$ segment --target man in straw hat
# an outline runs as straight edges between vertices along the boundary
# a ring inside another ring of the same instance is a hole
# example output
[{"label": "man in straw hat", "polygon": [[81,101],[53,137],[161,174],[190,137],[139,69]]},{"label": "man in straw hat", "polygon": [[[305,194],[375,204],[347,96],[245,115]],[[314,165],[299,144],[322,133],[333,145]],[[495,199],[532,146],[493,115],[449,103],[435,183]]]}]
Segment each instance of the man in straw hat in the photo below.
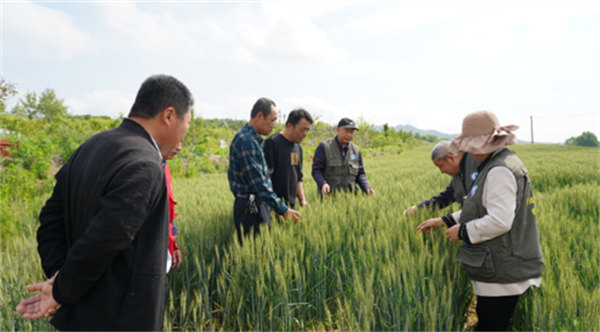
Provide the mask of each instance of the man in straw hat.
[{"label": "man in straw hat", "polygon": [[513,125],[501,126],[493,113],[486,111],[477,111],[466,116],[463,121],[462,134],[451,143],[450,149],[451,153],[462,151],[472,154],[475,159],[481,162],[478,168],[478,175],[469,189],[461,210],[445,217],[426,220],[417,227],[418,231],[428,234],[431,230],[447,225],[446,237],[454,242],[462,239],[463,243],[456,257],[472,280],[472,286],[477,298],[476,312],[479,320],[476,330],[507,330],[519,296],[532,286],[540,287],[542,270],[544,264],[534,210],[534,201],[527,170],[517,156],[505,146],[516,143],[516,136],[511,132],[519,127]]}]

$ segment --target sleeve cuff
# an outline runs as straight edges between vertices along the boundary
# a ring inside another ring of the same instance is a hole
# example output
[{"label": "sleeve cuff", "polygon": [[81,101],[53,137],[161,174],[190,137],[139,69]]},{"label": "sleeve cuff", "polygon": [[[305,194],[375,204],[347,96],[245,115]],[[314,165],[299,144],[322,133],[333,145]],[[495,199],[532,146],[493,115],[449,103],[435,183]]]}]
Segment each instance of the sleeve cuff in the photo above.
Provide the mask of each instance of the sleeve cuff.
[{"label": "sleeve cuff", "polygon": [[451,214],[448,215],[444,216],[443,215],[442,219],[448,228],[453,226],[453,225],[457,224],[455,220]]},{"label": "sleeve cuff", "polygon": [[52,287],[52,296],[57,303],[60,304],[64,304],[64,302],[61,296],[57,286],[55,282]]},{"label": "sleeve cuff", "polygon": [[277,207],[277,210],[275,212],[280,215],[284,215],[285,213],[288,209],[287,205],[285,205],[281,200],[280,203]]},{"label": "sleeve cuff", "polygon": [[460,225],[459,232],[458,237],[459,235],[459,239],[462,239],[464,243],[471,244],[472,244],[468,235],[467,228],[465,223],[464,223]]}]

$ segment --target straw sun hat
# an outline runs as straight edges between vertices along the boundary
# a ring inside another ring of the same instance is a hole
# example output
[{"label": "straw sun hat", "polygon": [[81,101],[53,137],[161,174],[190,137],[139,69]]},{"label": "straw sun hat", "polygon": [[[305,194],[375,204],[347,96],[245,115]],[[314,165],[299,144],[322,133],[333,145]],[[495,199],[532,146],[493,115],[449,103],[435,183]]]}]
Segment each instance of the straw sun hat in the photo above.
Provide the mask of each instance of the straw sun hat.
[{"label": "straw sun hat", "polygon": [[476,111],[466,116],[463,121],[461,135],[455,138],[451,143],[450,148],[450,152],[454,154],[460,151],[475,154],[486,154],[491,153],[512,144],[516,144],[517,140],[512,131],[518,129],[518,126],[514,125],[500,126],[498,119],[494,113],[487,111]]}]

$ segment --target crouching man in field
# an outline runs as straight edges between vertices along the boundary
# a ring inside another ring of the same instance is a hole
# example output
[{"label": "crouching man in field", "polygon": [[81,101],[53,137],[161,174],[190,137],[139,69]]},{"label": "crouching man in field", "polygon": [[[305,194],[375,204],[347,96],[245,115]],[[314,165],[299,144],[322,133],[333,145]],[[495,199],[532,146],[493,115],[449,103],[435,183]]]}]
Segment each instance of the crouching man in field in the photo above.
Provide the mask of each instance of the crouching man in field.
[{"label": "crouching man in field", "polygon": [[470,154],[461,152],[456,155],[449,153],[450,141],[441,141],[435,145],[431,153],[432,162],[439,168],[440,172],[452,176],[451,182],[447,186],[445,190],[438,195],[408,208],[404,212],[404,216],[410,215],[415,209],[423,207],[436,207],[441,209],[449,205],[454,202],[458,202],[461,204],[468,189],[477,176],[477,167],[479,164]]},{"label": "crouching man in field", "polygon": [[60,330],[162,330],[165,293],[165,264],[167,260],[167,248],[169,220],[165,179],[161,154],[173,154],[184,138],[191,120],[192,95],[185,85],[171,76],[158,75],[150,77],[142,84],[129,114],[118,127],[95,135],[80,146],[56,175],[57,182],[52,195],[40,213],[40,226],[37,233],[38,249],[45,274],[52,279],[28,286],[29,290],[42,292],[21,302],[16,309],[26,318],[52,317],[51,324]]}]

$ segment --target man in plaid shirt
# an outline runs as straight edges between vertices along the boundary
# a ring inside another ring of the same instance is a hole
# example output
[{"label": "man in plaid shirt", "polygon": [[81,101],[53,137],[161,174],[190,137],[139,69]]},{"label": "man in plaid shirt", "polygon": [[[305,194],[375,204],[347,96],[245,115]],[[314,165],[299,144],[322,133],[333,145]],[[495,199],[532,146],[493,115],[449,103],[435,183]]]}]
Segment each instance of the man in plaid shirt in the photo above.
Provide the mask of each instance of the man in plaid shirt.
[{"label": "man in plaid shirt", "polygon": [[263,152],[263,140],[259,135],[269,135],[275,125],[277,118],[277,111],[275,103],[267,98],[259,98],[252,108],[250,121],[235,135],[230,147],[228,178],[231,190],[235,197],[234,206],[234,221],[238,238],[242,244],[242,226],[244,234],[248,234],[252,231],[255,235],[260,233],[260,224],[265,222],[270,226],[270,213],[271,209],[286,219],[291,218],[297,222],[299,213],[285,205],[279,197],[274,192],[268,171],[268,167]]}]

